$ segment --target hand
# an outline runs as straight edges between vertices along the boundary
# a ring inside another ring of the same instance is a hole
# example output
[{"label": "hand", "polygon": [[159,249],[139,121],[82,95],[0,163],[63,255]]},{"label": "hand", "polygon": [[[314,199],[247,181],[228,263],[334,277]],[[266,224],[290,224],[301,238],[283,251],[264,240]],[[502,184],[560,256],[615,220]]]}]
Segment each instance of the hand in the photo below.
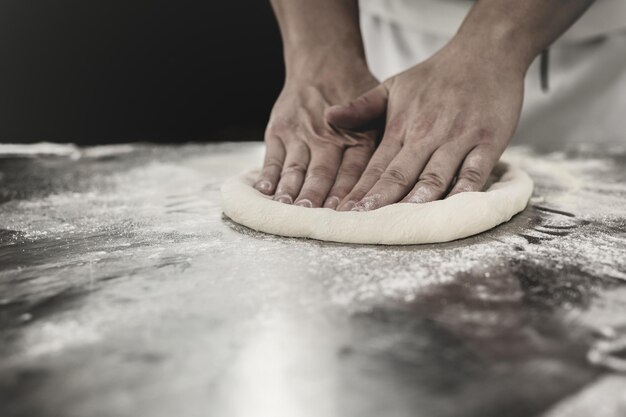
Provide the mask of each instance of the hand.
[{"label": "hand", "polygon": [[375,148],[376,130],[355,132],[334,128],[327,123],[324,117],[324,110],[332,105],[348,101],[377,85],[378,81],[368,71],[364,65],[358,68],[326,75],[320,74],[311,77],[299,75],[294,78],[288,78],[282,91],[273,108],[265,134],[266,152],[263,168],[254,187],[266,195],[274,195],[273,199],[280,202],[308,207],[325,207],[334,209],[356,183],[364,170]]},{"label": "hand", "polygon": [[355,187],[341,202],[337,209],[362,211],[371,210],[397,202],[424,203],[466,191],[477,191],[481,189],[512,136],[518,122],[522,105],[525,68],[501,57],[488,55],[490,52],[452,42],[430,59],[392,78],[346,105],[332,107],[326,111],[327,120],[334,126],[345,129],[355,129],[387,114],[383,139]]}]

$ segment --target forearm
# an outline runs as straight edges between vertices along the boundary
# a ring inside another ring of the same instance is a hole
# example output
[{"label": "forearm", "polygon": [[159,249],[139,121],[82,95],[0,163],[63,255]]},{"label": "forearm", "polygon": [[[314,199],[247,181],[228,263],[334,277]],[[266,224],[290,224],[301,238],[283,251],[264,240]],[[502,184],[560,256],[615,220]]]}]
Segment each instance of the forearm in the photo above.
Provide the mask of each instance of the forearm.
[{"label": "forearm", "polygon": [[344,67],[359,65],[365,66],[365,59],[363,45],[359,27],[358,8],[357,0],[270,0],[278,21],[283,42],[284,55],[287,77],[302,76],[322,73],[327,70],[340,71]]},{"label": "forearm", "polygon": [[469,51],[482,53],[489,55],[491,59],[503,59],[525,71],[536,56],[562,35],[588,8],[595,0],[477,0],[455,37],[455,41],[468,46]]}]

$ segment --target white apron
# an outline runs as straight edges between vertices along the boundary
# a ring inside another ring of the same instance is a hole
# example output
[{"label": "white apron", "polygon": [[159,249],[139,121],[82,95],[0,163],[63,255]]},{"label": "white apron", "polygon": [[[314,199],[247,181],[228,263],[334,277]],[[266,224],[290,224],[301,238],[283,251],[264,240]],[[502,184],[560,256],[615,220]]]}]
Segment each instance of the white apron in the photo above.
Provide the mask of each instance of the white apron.
[{"label": "white apron", "polygon": [[[516,143],[526,143],[538,149],[561,149],[582,143],[613,144],[626,142],[626,0],[599,0],[551,47],[548,72],[549,90],[543,93],[540,83],[539,60],[535,61],[528,71],[522,117],[514,139]],[[472,3],[466,0],[361,0],[361,24],[368,63],[375,76],[383,80],[424,60],[438,50],[453,36]]]}]

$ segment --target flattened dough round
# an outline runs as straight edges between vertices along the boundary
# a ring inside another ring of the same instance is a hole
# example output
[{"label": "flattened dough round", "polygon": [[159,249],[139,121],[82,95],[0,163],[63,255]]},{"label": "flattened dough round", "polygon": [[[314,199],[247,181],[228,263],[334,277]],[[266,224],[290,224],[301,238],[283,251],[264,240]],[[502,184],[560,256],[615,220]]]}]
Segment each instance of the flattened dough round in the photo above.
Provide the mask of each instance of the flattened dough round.
[{"label": "flattened dough round", "polygon": [[466,237],[483,232],[511,219],[516,214],[525,208],[533,189],[533,182],[524,171],[501,162],[495,171],[502,172],[501,176],[484,191],[461,193],[442,200],[421,204],[397,203],[367,212],[340,212],[325,208],[308,208],[276,202],[256,190],[252,186],[259,171],[253,170],[226,181],[221,190],[224,213],[234,221],[255,230],[282,236],[311,238],[321,240],[348,243],[397,245],[445,242]]}]

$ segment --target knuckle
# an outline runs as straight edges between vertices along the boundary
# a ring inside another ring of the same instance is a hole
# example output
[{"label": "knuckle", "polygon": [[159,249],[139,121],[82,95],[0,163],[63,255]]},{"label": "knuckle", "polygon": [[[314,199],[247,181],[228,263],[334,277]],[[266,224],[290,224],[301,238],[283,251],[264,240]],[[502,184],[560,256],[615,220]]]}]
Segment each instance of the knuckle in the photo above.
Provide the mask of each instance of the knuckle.
[{"label": "knuckle", "polygon": [[381,175],[381,180],[390,183],[399,185],[405,187],[409,185],[409,177],[407,173],[403,169],[390,167]]},{"label": "knuckle", "polygon": [[437,142],[436,140],[430,137],[418,136],[413,136],[403,144],[405,148],[406,146],[406,150],[412,154],[417,156],[421,153],[425,152],[432,148]]},{"label": "knuckle", "polygon": [[454,137],[458,137],[463,136],[463,135],[467,130],[466,122],[465,121],[461,119],[462,120],[455,120],[453,124],[450,132],[450,136],[454,138]]},{"label": "knuckle", "polygon": [[404,132],[404,122],[403,118],[397,117],[392,119],[387,123],[385,130],[386,132],[387,133],[392,136],[397,136]]},{"label": "knuckle", "polygon": [[483,175],[481,171],[475,167],[463,167],[459,174],[459,178],[469,183],[474,184],[481,184]]},{"label": "knuckle", "polygon": [[283,168],[282,175],[295,174],[299,174],[304,175],[306,172],[306,165],[302,163],[296,162],[292,162],[287,165]]},{"label": "knuckle", "polygon": [[371,177],[380,178],[385,171],[386,167],[380,164],[371,164],[365,171],[363,174],[363,177]]},{"label": "knuckle", "polygon": [[270,143],[274,142],[276,138],[281,136],[281,131],[278,129],[273,125],[268,125],[264,133],[264,141],[269,144]]},{"label": "knuckle", "polygon": [[266,136],[276,133],[280,133],[289,129],[291,124],[292,124],[289,118],[281,116],[273,116],[270,120],[267,126],[266,132]]},{"label": "knuckle", "polygon": [[364,94],[354,100],[350,102],[348,108],[351,114],[358,115],[361,110],[368,109],[372,106],[372,102],[370,98],[367,94]]},{"label": "knuckle", "polygon": [[307,178],[314,178],[321,179],[330,180],[334,179],[335,175],[335,171],[329,167],[324,165],[319,165],[310,167],[307,173]]},{"label": "knuckle", "polygon": [[349,102],[346,106],[342,108],[344,115],[349,115],[347,116],[353,117],[358,114],[359,107],[364,103],[361,96],[358,98]]},{"label": "knuckle", "polygon": [[369,98],[367,94],[363,94],[355,100],[357,102],[362,105],[367,105],[369,104],[371,100]]},{"label": "knuckle", "polygon": [[417,117],[411,122],[409,129],[410,133],[413,135],[421,136],[426,134],[431,131],[439,115],[435,112],[434,113],[424,114]]},{"label": "knuckle", "polygon": [[478,141],[478,143],[488,144],[493,142],[495,138],[495,134],[493,130],[486,128],[479,128],[477,132],[476,133],[476,137]]},{"label": "knuckle", "polygon": [[273,157],[268,157],[265,162],[264,167],[265,169],[269,169],[282,168],[282,161],[277,158]]},{"label": "knuckle", "polygon": [[343,165],[342,165],[339,171],[340,176],[355,177],[359,177],[363,171],[363,166],[356,163],[348,163]]},{"label": "knuckle", "polygon": [[436,190],[443,191],[447,187],[447,183],[445,179],[439,174],[435,172],[427,172],[420,175],[419,182],[431,188]]}]

